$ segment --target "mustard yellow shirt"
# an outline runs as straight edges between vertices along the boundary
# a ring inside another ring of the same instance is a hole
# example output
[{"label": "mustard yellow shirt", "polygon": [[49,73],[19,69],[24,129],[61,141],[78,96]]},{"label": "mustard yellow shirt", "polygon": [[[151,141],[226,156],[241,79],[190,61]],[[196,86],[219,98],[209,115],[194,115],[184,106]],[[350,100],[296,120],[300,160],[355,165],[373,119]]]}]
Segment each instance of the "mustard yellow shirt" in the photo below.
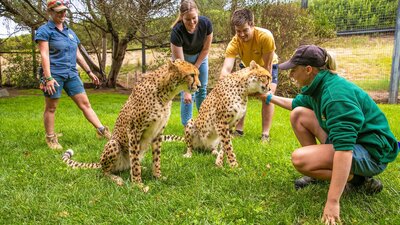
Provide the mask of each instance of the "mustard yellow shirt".
[{"label": "mustard yellow shirt", "polygon": [[[254,35],[251,41],[243,42],[236,34],[229,43],[225,53],[225,58],[236,58],[236,56],[239,56],[242,62],[246,67],[250,65],[251,59],[261,66],[264,66],[264,62],[262,56],[267,53],[273,52],[276,48],[274,39],[272,34],[269,30],[262,28],[254,27]],[[273,64],[278,63],[278,56],[274,53]]]}]

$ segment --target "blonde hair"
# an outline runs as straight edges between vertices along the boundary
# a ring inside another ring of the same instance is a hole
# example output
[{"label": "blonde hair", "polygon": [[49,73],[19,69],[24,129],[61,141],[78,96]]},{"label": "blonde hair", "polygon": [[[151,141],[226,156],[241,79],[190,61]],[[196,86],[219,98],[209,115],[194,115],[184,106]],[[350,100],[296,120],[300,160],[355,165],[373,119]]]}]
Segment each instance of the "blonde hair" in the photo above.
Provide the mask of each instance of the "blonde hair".
[{"label": "blonde hair", "polygon": [[172,28],[178,23],[181,21],[182,21],[182,17],[185,13],[189,12],[194,9],[199,13],[198,7],[197,6],[194,0],[182,0],[180,5],[179,12],[178,16],[174,22],[171,27]]},{"label": "blonde hair", "polygon": [[335,57],[333,57],[331,53],[330,53],[324,49],[324,51],[326,55],[325,61],[325,65],[321,67],[318,68],[318,70],[329,70],[333,73],[336,73],[337,65]]}]

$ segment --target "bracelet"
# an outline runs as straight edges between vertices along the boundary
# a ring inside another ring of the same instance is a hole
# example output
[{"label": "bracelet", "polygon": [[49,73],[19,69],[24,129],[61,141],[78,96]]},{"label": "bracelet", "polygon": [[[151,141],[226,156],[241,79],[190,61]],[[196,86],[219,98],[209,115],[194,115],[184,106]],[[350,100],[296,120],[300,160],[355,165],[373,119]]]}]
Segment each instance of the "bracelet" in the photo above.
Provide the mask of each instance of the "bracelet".
[{"label": "bracelet", "polygon": [[45,79],[46,81],[50,81],[54,79],[51,75],[50,77],[46,77]]},{"label": "bracelet", "polygon": [[90,70],[85,72],[88,74],[88,75],[93,71]]},{"label": "bracelet", "polygon": [[268,106],[269,105],[273,95],[271,94],[272,93],[268,94],[265,102]]}]

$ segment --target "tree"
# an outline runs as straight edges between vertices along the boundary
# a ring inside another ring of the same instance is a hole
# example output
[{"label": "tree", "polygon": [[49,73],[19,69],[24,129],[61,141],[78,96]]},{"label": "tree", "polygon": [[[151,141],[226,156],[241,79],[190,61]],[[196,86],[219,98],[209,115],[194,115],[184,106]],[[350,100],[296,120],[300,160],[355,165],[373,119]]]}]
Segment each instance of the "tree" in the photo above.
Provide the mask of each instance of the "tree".
[{"label": "tree", "polygon": [[166,14],[171,14],[174,5],[173,1],[165,0],[132,0],[128,1],[124,0],[82,0],[80,1],[85,7],[85,12],[80,12],[81,19],[89,22],[103,32],[111,34],[112,46],[112,56],[111,69],[109,73],[106,85],[109,87],[115,87],[118,75],[129,43],[134,40],[140,40],[145,36],[151,35],[143,32],[142,29],[148,22]]}]

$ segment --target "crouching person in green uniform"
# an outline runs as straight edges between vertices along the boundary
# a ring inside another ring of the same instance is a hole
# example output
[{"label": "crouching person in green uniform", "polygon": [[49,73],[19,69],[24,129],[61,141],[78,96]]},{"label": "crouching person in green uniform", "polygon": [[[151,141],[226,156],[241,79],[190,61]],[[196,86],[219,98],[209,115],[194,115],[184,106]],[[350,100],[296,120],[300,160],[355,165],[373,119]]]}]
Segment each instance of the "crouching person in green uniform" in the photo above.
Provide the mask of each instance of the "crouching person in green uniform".
[{"label": "crouching person in green uniform", "polygon": [[314,45],[305,45],[298,48],[290,60],[279,65],[279,69],[286,70],[290,69],[290,76],[302,87],[301,93],[293,99],[269,95],[265,99],[266,104],[273,103],[281,107],[291,110],[290,119],[293,130],[302,147],[295,150],[292,154],[292,162],[297,171],[306,176],[295,180],[295,188],[300,189],[319,180],[329,180],[330,184],[322,219],[325,224],[334,224],[340,220],[340,206],[339,201],[344,189],[358,189],[371,194],[380,192],[383,188],[382,182],[373,177],[383,172],[389,163],[395,160],[399,152],[398,143],[390,129],[386,117],[367,93],[357,86],[335,73],[336,65],[333,58],[324,49]]}]

